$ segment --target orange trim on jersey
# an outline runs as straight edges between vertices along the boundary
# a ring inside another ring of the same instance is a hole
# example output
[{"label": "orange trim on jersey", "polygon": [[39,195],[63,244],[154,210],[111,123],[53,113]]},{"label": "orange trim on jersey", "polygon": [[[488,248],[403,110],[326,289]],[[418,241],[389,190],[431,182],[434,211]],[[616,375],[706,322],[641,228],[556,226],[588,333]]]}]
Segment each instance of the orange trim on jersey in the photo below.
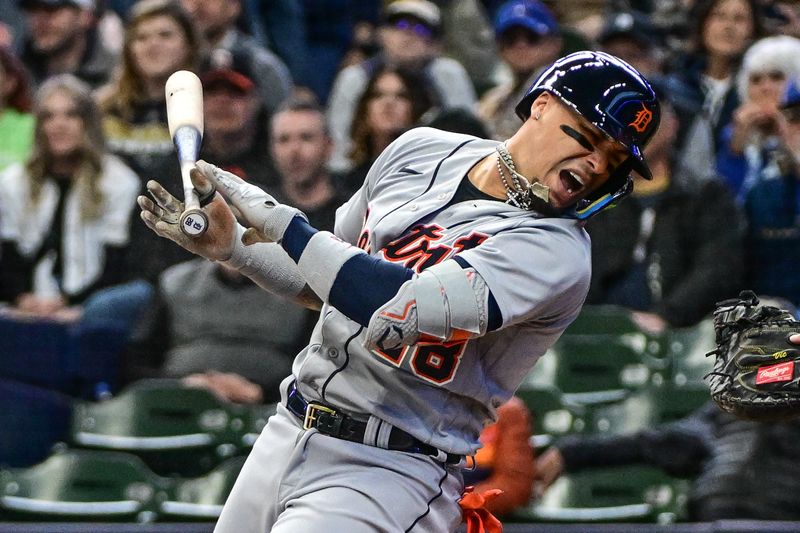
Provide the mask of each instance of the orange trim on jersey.
[{"label": "orange trim on jersey", "polygon": [[381,313],[381,316],[397,320],[404,321],[408,316],[410,310],[412,306],[416,304],[416,300],[410,300],[406,305],[403,311],[402,315],[393,314],[385,311]]},{"label": "orange trim on jersey", "polygon": [[460,341],[467,340],[471,338],[473,334],[468,331],[454,328],[451,334],[447,340],[450,341]]},{"label": "orange trim on jersey", "polygon": [[382,350],[378,348],[373,350],[372,349],[373,353],[386,360],[395,366],[399,367],[402,363],[405,356],[409,349],[409,346],[403,346],[395,356]]}]

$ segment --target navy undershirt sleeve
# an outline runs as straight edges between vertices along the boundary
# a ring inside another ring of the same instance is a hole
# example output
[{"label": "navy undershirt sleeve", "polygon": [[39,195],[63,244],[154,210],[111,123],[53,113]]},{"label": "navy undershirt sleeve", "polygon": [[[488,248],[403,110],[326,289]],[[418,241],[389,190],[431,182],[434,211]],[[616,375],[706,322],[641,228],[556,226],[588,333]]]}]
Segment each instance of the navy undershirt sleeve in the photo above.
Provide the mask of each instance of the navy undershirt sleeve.
[{"label": "navy undershirt sleeve", "polygon": [[[328,300],[330,304],[349,318],[366,327],[375,311],[384,305],[398,293],[402,285],[413,277],[414,270],[365,254],[358,254],[345,262],[340,269],[331,288]],[[298,262],[308,242],[318,231],[300,216],[294,218],[285,231],[281,244],[293,261]],[[489,297],[489,315],[488,320],[489,330],[498,329],[502,323],[502,317],[496,301],[490,292]],[[456,255],[455,260],[464,268],[471,267],[466,261]]]}]

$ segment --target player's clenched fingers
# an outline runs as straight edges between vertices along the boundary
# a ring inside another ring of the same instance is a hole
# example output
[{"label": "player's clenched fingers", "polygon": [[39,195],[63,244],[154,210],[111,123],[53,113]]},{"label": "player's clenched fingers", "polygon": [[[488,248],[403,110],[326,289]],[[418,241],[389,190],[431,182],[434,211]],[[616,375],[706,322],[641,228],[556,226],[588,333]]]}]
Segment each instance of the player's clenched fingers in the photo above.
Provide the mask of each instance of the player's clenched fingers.
[{"label": "player's clenched fingers", "polygon": [[196,162],[195,167],[199,172],[201,176],[212,182],[221,179],[219,178],[226,179],[238,185],[243,185],[248,183],[234,174],[223,170],[218,167],[207,162],[201,159]]},{"label": "player's clenched fingers", "polygon": [[183,234],[180,230],[178,225],[166,222],[160,219],[156,219],[151,213],[143,212],[141,216],[147,226],[159,236],[170,240],[192,252],[191,247],[192,243],[190,238]]},{"label": "player's clenched fingers", "polygon": [[269,200],[273,205],[276,203],[273,197],[259,187],[248,183],[232,173],[225,171],[206,162],[201,160],[196,163],[196,167],[203,176],[233,205],[239,208],[246,217],[244,209],[248,208],[259,207]]},{"label": "player's clenched fingers", "polygon": [[246,229],[241,238],[241,242],[247,246],[261,242],[266,242],[268,243],[272,241],[259,232],[257,229],[251,227],[251,228]]},{"label": "player's clenched fingers", "polygon": [[[196,167],[190,170],[190,177],[193,184],[199,195],[200,196],[207,196],[215,190],[215,184],[203,173],[209,170],[200,171],[200,168]],[[203,161],[197,163],[204,163],[208,166],[202,168],[206,169],[212,166]]]},{"label": "player's clenched fingers", "polygon": [[149,180],[146,185],[147,190],[159,206],[166,211],[170,213],[182,213],[184,208],[183,203],[178,200],[157,182],[153,180]]},{"label": "player's clenched fingers", "polygon": [[159,207],[149,198],[143,195],[137,196],[137,202],[141,210],[152,214],[159,218],[163,216],[164,211]]},{"label": "player's clenched fingers", "polygon": [[190,251],[193,251],[190,246],[191,242],[190,238],[186,236],[180,231],[176,225],[168,223],[162,220],[158,220],[153,227],[154,231],[160,236],[172,240]]},{"label": "player's clenched fingers", "polygon": [[156,204],[149,198],[143,195],[137,196],[137,202],[142,212],[146,212],[150,213],[158,220],[164,220],[170,223],[177,224],[179,220],[179,213],[168,213]]},{"label": "player's clenched fingers", "polygon": [[142,211],[140,214],[140,218],[144,221],[145,225],[159,236],[164,237],[177,242],[174,234],[176,233],[180,234],[180,231],[171,230],[171,228],[175,228],[175,226],[167,223],[157,217],[152,213],[148,211]]}]

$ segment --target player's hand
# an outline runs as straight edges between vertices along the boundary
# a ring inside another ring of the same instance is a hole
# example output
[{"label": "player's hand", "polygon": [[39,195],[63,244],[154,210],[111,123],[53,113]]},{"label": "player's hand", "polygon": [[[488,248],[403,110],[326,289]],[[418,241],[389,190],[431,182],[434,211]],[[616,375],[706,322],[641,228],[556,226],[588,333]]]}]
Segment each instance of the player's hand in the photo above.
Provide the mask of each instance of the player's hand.
[{"label": "player's hand", "polygon": [[16,307],[18,311],[29,315],[43,317],[47,317],[67,307],[66,299],[60,295],[48,297],[38,296],[32,293],[24,293],[16,299]]},{"label": "player's hand", "polygon": [[[169,239],[191,252],[214,261],[223,261],[229,259],[232,255],[237,225],[236,220],[230,208],[220,195],[215,195],[211,202],[203,208],[209,219],[209,228],[204,234],[196,238],[189,237],[181,231],[179,221],[185,205],[173,196],[157,182],[152,180],[147,183],[147,189],[152,198],[145,196],[138,196],[137,201],[141,209],[141,218],[149,228],[159,235]],[[192,180],[201,197],[213,190],[213,185],[206,180],[201,173],[193,169],[191,175]]]},{"label": "player's hand", "polygon": [[655,313],[639,311],[633,311],[631,314],[631,318],[638,327],[653,335],[660,335],[667,329],[668,323],[662,317]]},{"label": "player's hand", "polygon": [[263,393],[260,386],[252,382],[244,377],[234,373],[226,373],[215,371],[207,371],[209,372],[192,374],[182,379],[183,383],[191,387],[205,388],[224,400],[236,403],[249,404],[261,403],[263,400]]},{"label": "player's hand", "polygon": [[560,451],[554,447],[549,448],[536,459],[536,473],[534,481],[534,493],[537,498],[541,496],[555,481],[562,473],[564,469],[564,461]]},{"label": "player's hand", "polygon": [[295,208],[280,203],[272,196],[258,187],[248,183],[232,173],[223,170],[200,159],[196,164],[196,168],[239,212],[247,229],[242,238],[242,242],[247,245],[257,242],[280,242],[286,229],[293,218],[299,216],[306,218],[302,212]]}]

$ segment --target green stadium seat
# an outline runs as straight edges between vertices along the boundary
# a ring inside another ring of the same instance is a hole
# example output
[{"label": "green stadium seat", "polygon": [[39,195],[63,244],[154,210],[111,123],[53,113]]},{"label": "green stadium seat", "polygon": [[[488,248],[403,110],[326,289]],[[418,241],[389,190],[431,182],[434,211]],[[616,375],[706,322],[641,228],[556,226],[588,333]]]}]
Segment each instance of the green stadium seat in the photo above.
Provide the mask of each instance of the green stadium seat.
[{"label": "green stadium seat", "polygon": [[662,342],[662,335],[656,335],[642,329],[632,318],[632,311],[622,307],[610,305],[588,305],[583,307],[580,314],[564,333],[565,336],[578,335],[587,335],[605,337],[609,336],[618,338],[618,342],[629,347],[638,353],[644,362],[657,369],[664,367]]},{"label": "green stadium seat", "polygon": [[669,376],[672,384],[679,387],[688,386],[707,387],[704,377],[713,367],[714,359],[705,355],[715,348],[715,336],[713,324],[713,320],[709,318],[692,327],[671,329],[666,332],[664,344],[665,357],[671,361],[671,369]]},{"label": "green stadium seat", "polygon": [[198,478],[181,480],[176,482],[171,490],[167,499],[159,505],[159,519],[163,521],[200,521],[217,519],[239,473],[246,459],[244,456],[238,456],[225,461],[206,475]]},{"label": "green stadium seat", "polygon": [[659,423],[669,423],[684,418],[701,407],[711,399],[708,387],[703,384],[693,384],[682,386],[677,386],[670,384],[658,387],[653,387],[648,391],[657,410]]},{"label": "green stadium seat", "polygon": [[631,311],[625,308],[611,305],[585,305],[576,319],[566,330],[565,334],[570,335],[574,334],[589,335],[607,334],[618,335],[641,332],[641,330],[631,317]]},{"label": "green stadium seat", "polygon": [[625,398],[618,401],[584,405],[583,415],[575,420],[573,426],[577,431],[594,434],[623,434],[643,430],[658,424],[672,422],[685,417],[707,402],[710,398],[707,387],[678,387],[668,384],[658,386],[652,385],[642,389],[628,392]]},{"label": "green stadium seat", "polygon": [[648,522],[671,523],[685,518],[686,493],[689,483],[685,480],[677,480],[651,467],[634,465],[586,470],[563,476],[553,484],[540,500],[532,504],[525,511],[518,513],[515,518],[538,522],[583,523],[627,522]]},{"label": "green stadium seat", "polygon": [[584,405],[584,414],[575,424],[575,428],[583,433],[598,434],[623,434],[630,433],[644,429],[653,425],[658,421],[658,406],[649,388],[626,392],[624,397],[620,400]]},{"label": "green stadium seat", "polygon": [[14,521],[36,521],[59,522],[63,521],[140,522],[149,522],[155,519],[155,501],[164,495],[169,482],[155,475],[135,456],[118,452],[103,452],[83,450],[66,450],[52,455],[42,463],[23,469],[12,469],[0,471],[0,509],[5,520]]},{"label": "green stadium seat", "polygon": [[612,335],[564,335],[552,347],[555,354],[555,370],[554,385],[570,399],[578,403],[603,403],[624,398],[628,390],[641,388],[649,385],[655,371],[645,355],[647,344],[644,338],[640,338],[640,342],[631,342],[631,338]]},{"label": "green stadium seat", "polygon": [[242,418],[243,422],[243,433],[239,439],[239,443],[242,453],[248,453],[261,433],[269,418],[276,412],[277,404],[266,404],[264,405],[254,405],[242,406],[243,414]]},{"label": "green stadium seat", "polygon": [[532,437],[532,442],[535,448],[540,449],[546,447],[556,438],[574,431],[575,422],[583,412],[582,406],[564,400],[560,391],[554,387],[546,385],[540,385],[533,383],[524,383],[515,393],[525,404],[531,413],[534,433]]},{"label": "green stadium seat", "polygon": [[130,452],[139,456],[159,475],[195,476],[205,474],[224,459],[238,453],[238,434],[244,425],[240,410],[204,389],[183,387],[178,380],[146,380],[130,386],[114,398],[100,402],[80,402],[75,406],[71,434],[71,444],[81,448],[104,449]]}]

